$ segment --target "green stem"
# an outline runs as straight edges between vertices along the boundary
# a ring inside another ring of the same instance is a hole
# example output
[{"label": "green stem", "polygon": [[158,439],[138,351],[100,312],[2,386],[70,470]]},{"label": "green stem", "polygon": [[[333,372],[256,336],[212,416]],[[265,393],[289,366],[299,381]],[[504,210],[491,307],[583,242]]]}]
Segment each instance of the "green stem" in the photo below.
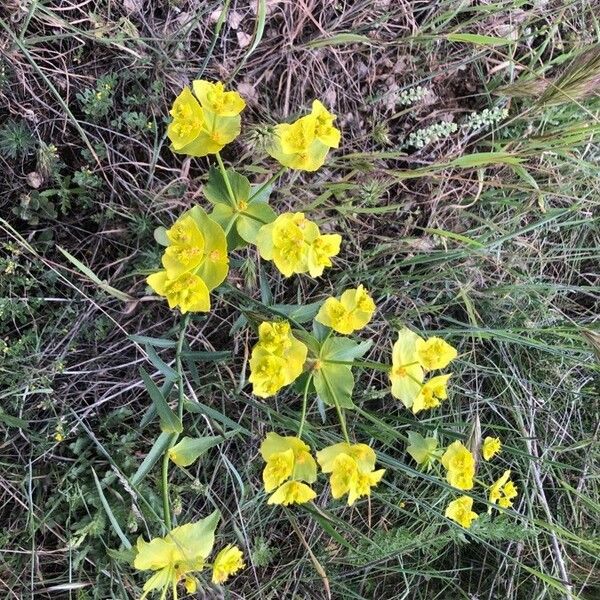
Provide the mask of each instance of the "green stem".
[{"label": "green stem", "polygon": [[336,399],[335,406],[337,411],[340,424],[346,443],[350,444],[350,441],[348,433],[347,428],[345,417],[342,409]]},{"label": "green stem", "polygon": [[312,372],[308,377],[304,390],[302,408],[301,419],[298,431],[298,438],[302,438],[303,429],[306,421],[307,405],[308,390],[311,382],[313,378]]},{"label": "green stem", "polygon": [[[163,457],[162,468],[162,490],[163,512],[165,525],[168,531],[172,530],[172,522],[171,517],[168,476],[169,472],[169,450],[176,444],[179,434],[175,433],[172,436],[167,449]],[[185,338],[185,334],[190,318],[190,314],[186,314],[182,322],[180,333],[176,350],[176,368],[178,375],[177,387],[178,387],[178,411],[179,420],[182,421],[184,404],[183,371],[181,357]]]},{"label": "green stem", "polygon": [[237,205],[235,197],[228,177],[226,169],[222,160],[219,151],[216,154],[217,161],[227,189],[229,196],[234,207]]},{"label": "green stem", "polygon": [[255,191],[249,198],[248,202],[251,202],[254,198],[262,193],[266,188],[274,183],[285,171],[287,167],[281,167],[275,174]]}]

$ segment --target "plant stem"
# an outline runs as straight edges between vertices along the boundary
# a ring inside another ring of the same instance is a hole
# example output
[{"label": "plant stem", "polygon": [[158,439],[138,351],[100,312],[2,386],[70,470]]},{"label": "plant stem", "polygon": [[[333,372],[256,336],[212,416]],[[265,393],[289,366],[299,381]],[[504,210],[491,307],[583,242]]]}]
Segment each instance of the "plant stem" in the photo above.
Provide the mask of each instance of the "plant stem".
[{"label": "plant stem", "polygon": [[252,194],[248,200],[250,202],[257,196],[261,194],[266,188],[274,183],[285,171],[287,167],[281,167],[273,176],[262,185]]},{"label": "plant stem", "polygon": [[[165,526],[169,532],[172,528],[172,522],[171,517],[168,476],[169,470],[169,450],[174,446],[180,434],[174,433],[172,436],[167,449],[164,454],[162,465],[162,491],[163,511]],[[183,349],[183,345],[185,338],[185,333],[190,319],[190,315],[186,314],[183,319],[181,326],[180,333],[176,350],[176,368],[178,375],[177,388],[178,386],[178,413],[180,422],[183,416],[184,398],[183,379],[183,373],[181,356]]]},{"label": "plant stem", "polygon": [[301,419],[298,431],[298,438],[302,439],[302,434],[306,419],[307,407],[307,402],[308,390],[313,377],[312,373],[308,376],[304,391],[302,408]]},{"label": "plant stem", "polygon": [[339,405],[337,401],[335,401],[335,406],[337,411],[340,424],[346,443],[350,444],[350,441],[347,429],[345,417],[343,410]]},{"label": "plant stem", "polygon": [[223,177],[233,208],[237,205],[235,197],[228,177],[226,169],[222,160],[219,151],[216,154],[217,161],[219,165],[219,168]]}]

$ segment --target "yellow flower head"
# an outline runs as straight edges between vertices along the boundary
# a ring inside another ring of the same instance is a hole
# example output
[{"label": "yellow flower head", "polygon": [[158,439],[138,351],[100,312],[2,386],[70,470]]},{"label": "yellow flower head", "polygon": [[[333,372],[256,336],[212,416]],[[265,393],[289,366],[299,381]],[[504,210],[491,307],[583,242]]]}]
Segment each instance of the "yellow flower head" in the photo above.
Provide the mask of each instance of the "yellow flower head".
[{"label": "yellow flower head", "polygon": [[407,328],[398,331],[398,339],[394,345],[392,356],[392,368],[390,372],[391,388],[391,392],[394,397],[402,401],[407,408],[411,408],[415,400],[420,393],[424,376],[423,369],[419,363],[416,350],[416,344],[421,338],[415,333]]},{"label": "yellow flower head", "polygon": [[258,332],[259,336],[259,342],[266,351],[276,354],[282,354],[291,347],[294,339],[291,332],[291,328],[289,322],[285,321],[279,322],[262,322],[259,326]]},{"label": "yellow flower head", "polygon": [[319,236],[309,245],[307,258],[309,274],[313,277],[318,277],[322,275],[324,269],[332,266],[331,258],[338,255],[340,251],[342,237],[338,234],[325,234]]},{"label": "yellow flower head", "polygon": [[445,368],[450,362],[456,358],[457,354],[457,350],[442,339],[438,337],[433,337],[426,340],[420,339],[416,340],[416,347],[417,359],[422,367],[427,371]]},{"label": "yellow flower head", "polygon": [[337,332],[346,335],[350,334],[356,330],[360,330],[368,324],[375,310],[375,304],[371,297],[361,284],[355,289],[351,289],[344,291],[339,300],[333,297],[327,298],[316,316],[317,321],[331,328]]},{"label": "yellow flower head", "polygon": [[253,347],[250,363],[251,374],[249,380],[253,385],[253,393],[264,398],[274,395],[281,388],[292,383],[302,372],[308,351],[307,347],[293,336],[288,322],[263,322],[259,327],[259,342]]},{"label": "yellow flower head", "polygon": [[303,481],[313,484],[317,477],[317,465],[311,454],[309,446],[297,437],[290,436],[284,437],[270,431],[261,445],[260,451],[266,465],[262,475],[266,493],[270,493],[289,479],[296,481]]},{"label": "yellow flower head", "polygon": [[455,488],[468,490],[473,488],[473,481],[475,473],[475,460],[471,452],[459,441],[454,441],[447,449],[441,458],[442,465],[447,469],[447,482]]},{"label": "yellow flower head", "polygon": [[186,273],[170,279],[167,272],[163,270],[149,275],[146,280],[149,286],[158,294],[166,298],[168,302],[169,308],[179,307],[182,313],[193,312],[208,312],[210,309],[210,302],[209,291],[203,280],[199,277],[191,273]]},{"label": "yellow flower head", "polygon": [[224,84],[220,82],[213,83],[205,80],[197,80],[193,82],[193,90],[195,94],[204,108],[219,116],[226,117],[233,117],[240,114],[246,105],[245,102],[238,92],[232,91],[225,91]]},{"label": "yellow flower head", "polygon": [[170,113],[173,118],[167,129],[168,136],[171,141],[173,150],[177,151],[183,148],[189,144],[200,135],[205,126],[204,113],[199,103],[187,86],[175,100]]},{"label": "yellow flower head", "polygon": [[273,222],[262,226],[257,235],[256,244],[262,258],[274,262],[276,266],[284,276],[288,277],[295,273],[302,273],[309,272],[314,277],[321,275],[325,266],[331,266],[330,257],[338,254],[341,241],[340,235],[321,235],[318,226],[313,222],[305,218],[304,213],[282,213]]},{"label": "yellow flower head", "polygon": [[416,414],[421,410],[434,408],[440,405],[440,401],[447,399],[447,383],[452,374],[450,374],[437,376],[432,378],[423,385],[413,403],[412,408],[413,413]]},{"label": "yellow flower head", "polygon": [[182,215],[166,233],[167,240],[169,244],[164,253],[162,259],[164,270],[150,275],[146,280],[156,293],[167,298],[170,308],[179,306],[182,312],[205,312],[210,310],[209,292],[222,283],[227,275],[229,267],[225,234],[220,226],[206,215],[202,209],[196,206]]},{"label": "yellow flower head", "polygon": [[171,142],[171,149],[175,152],[199,157],[219,152],[224,146],[232,141],[239,135],[241,128],[241,120],[239,114],[246,104],[237,92],[225,92],[222,82],[213,83],[201,80],[197,80],[192,83],[193,91],[186,87],[176,99],[170,112],[173,118],[167,129],[167,134]]},{"label": "yellow flower head", "polygon": [[378,484],[385,472],[385,468],[375,471],[376,454],[367,444],[350,444],[343,442],[325,448],[317,453],[317,460],[324,473],[331,473],[330,480],[332,495],[336,500],[348,493],[348,505],[353,505],[358,498],[370,495],[371,488]]},{"label": "yellow flower head", "polygon": [[[511,470],[506,470],[500,478],[490,486],[489,498],[489,502],[493,504],[497,504],[502,508],[508,508],[512,507],[514,498],[516,498],[518,494],[518,489],[510,479]],[[490,514],[493,508],[489,506],[488,511]]]},{"label": "yellow flower head", "polygon": [[302,504],[311,501],[316,497],[316,493],[306,484],[296,480],[292,480],[285,483],[277,489],[275,493],[270,496],[267,502],[269,504],[282,505],[286,506],[292,504]]},{"label": "yellow flower head", "polygon": [[285,374],[287,365],[283,358],[272,354],[263,349],[259,344],[253,348],[250,364],[251,373],[248,381],[253,384],[253,393],[259,397],[266,398],[276,394],[280,389],[286,385],[287,378]]},{"label": "yellow flower head", "polygon": [[489,461],[497,454],[501,451],[502,444],[499,438],[495,437],[489,437],[489,436],[485,438],[482,447],[482,453],[484,460]]},{"label": "yellow flower head", "polygon": [[290,168],[309,171],[315,171],[324,164],[329,148],[339,146],[340,138],[340,131],[333,126],[335,116],[328,112],[320,101],[314,100],[311,113],[290,124],[280,124],[276,126],[271,144],[266,151],[283,165]]},{"label": "yellow flower head", "polygon": [[214,560],[212,578],[213,583],[220,584],[225,582],[229,577],[245,567],[245,564],[243,558],[243,552],[236,546],[232,545],[228,545],[219,552]]},{"label": "yellow flower head", "polygon": [[141,600],[145,598],[151,590],[160,589],[165,593],[168,588],[176,588],[177,584],[183,580],[188,590],[195,590],[196,583],[192,573],[202,570],[214,544],[214,531],[219,519],[219,513],[216,511],[209,516],[195,523],[188,524],[175,528],[164,537],[153,539],[147,543],[140,537],[137,542],[137,553],[133,564],[135,568],[142,571],[148,570],[156,571],[146,582],[143,588],[144,593]]},{"label": "yellow flower head", "polygon": [[313,100],[311,115],[315,117],[316,121],[315,128],[315,137],[325,145],[332,148],[338,148],[339,146],[341,135],[340,131],[333,126],[333,123],[336,118],[336,116],[329,112],[319,100]]},{"label": "yellow flower head", "polygon": [[445,514],[446,517],[451,519],[458,523],[465,528],[470,528],[472,523],[479,516],[474,512],[472,511],[473,499],[467,496],[462,496],[451,502],[446,509]]}]

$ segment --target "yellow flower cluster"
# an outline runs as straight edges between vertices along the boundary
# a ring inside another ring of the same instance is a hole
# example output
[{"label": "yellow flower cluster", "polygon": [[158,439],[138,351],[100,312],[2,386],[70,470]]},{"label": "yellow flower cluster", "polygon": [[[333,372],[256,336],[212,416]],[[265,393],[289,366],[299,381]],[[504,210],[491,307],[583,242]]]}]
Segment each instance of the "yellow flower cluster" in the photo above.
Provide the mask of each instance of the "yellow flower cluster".
[{"label": "yellow flower cluster", "polygon": [[282,213],[273,222],[262,226],[257,235],[256,244],[261,257],[266,260],[273,261],[275,265],[284,276],[288,277],[295,273],[309,273],[313,278],[322,275],[324,268],[332,266],[331,258],[340,252],[341,238],[340,234],[321,234],[318,225],[306,218],[303,213]]},{"label": "yellow flower cluster", "polygon": [[275,134],[271,143],[267,150],[269,154],[283,165],[290,168],[308,171],[315,171],[323,165],[330,148],[338,148],[341,136],[340,131],[332,125],[336,117],[328,111],[320,101],[314,100],[311,113],[290,124],[280,124],[275,127]]},{"label": "yellow flower cluster", "polygon": [[320,309],[316,317],[317,321],[331,328],[335,331],[344,335],[348,335],[357,330],[363,329],[370,321],[376,309],[375,303],[363,285],[359,285],[358,288],[345,290],[339,299],[332,297],[328,297]]},{"label": "yellow flower cluster", "polygon": [[206,312],[210,310],[210,301],[209,292],[222,283],[227,275],[229,266],[225,236],[221,227],[206,215],[200,207],[194,207],[183,215],[166,233],[168,244],[162,257],[163,270],[151,274],[147,279],[148,285],[158,294],[166,298],[170,308],[179,307],[182,313],[191,312]]},{"label": "yellow flower cluster", "polygon": [[495,437],[486,437],[483,443],[482,448],[482,454],[483,458],[487,461],[491,460],[495,455],[501,451],[502,445],[500,439]]},{"label": "yellow flower cluster", "polygon": [[236,91],[226,91],[222,82],[213,83],[203,80],[194,80],[191,91],[187,86],[175,100],[170,113],[173,118],[167,129],[167,134],[171,142],[171,148],[174,152],[199,157],[217,153],[227,144],[233,141],[241,132],[241,122],[240,113],[245,107],[245,102]]},{"label": "yellow flower cluster", "polygon": [[[137,542],[136,553],[133,565],[138,570],[155,572],[144,584],[141,600],[145,599],[152,590],[161,590],[163,599],[170,588],[173,593],[173,597],[177,598],[177,586],[182,581],[188,594],[196,593],[198,582],[194,574],[208,567],[207,560],[212,551],[214,543],[214,532],[220,515],[216,512],[204,519],[174,528],[164,537],[153,538],[150,542],[146,542],[140,537]],[[242,551],[235,546],[229,545],[218,554],[213,565],[212,581],[216,583],[222,583],[245,566]]]},{"label": "yellow flower cluster", "polygon": [[350,507],[358,498],[370,495],[372,487],[378,484],[385,472],[385,469],[375,470],[376,454],[368,445],[362,443],[352,444],[342,442],[325,448],[317,453],[317,460],[323,473],[330,474],[330,481],[332,496],[336,499],[348,494],[347,502]]},{"label": "yellow flower cluster", "polygon": [[[476,462],[472,453],[459,441],[455,441],[449,446],[441,457],[441,463],[447,469],[446,477],[449,484],[458,489],[465,490],[471,490],[474,485]],[[505,509],[512,507],[514,498],[519,494],[517,488],[510,479],[511,471],[507,469],[501,477],[490,486],[488,499],[490,504],[487,512],[492,513],[493,504]],[[444,515],[468,529],[478,516],[472,509],[473,505],[473,498],[466,496],[462,496],[449,503]],[[489,460],[500,451],[501,443],[498,438],[487,437],[484,441],[482,448],[482,454],[485,460]],[[435,455],[428,455],[428,459],[435,459]]]},{"label": "yellow flower cluster", "polygon": [[317,465],[310,452],[310,448],[300,439],[292,436],[284,437],[273,432],[269,432],[262,444],[260,450],[262,456],[266,463],[263,473],[263,480],[266,493],[274,492],[269,498],[268,503],[284,505],[305,503],[314,499],[317,495],[308,484],[315,483],[317,476]]},{"label": "yellow flower cluster", "polygon": [[445,516],[455,521],[465,528],[470,528],[473,521],[478,518],[478,514],[472,511],[473,499],[467,496],[462,496],[451,502],[446,509]]},{"label": "yellow flower cluster", "polygon": [[447,449],[441,458],[442,464],[447,471],[446,477],[449,484],[456,488],[464,490],[469,490],[473,488],[473,482],[475,474],[475,459],[472,453],[459,441],[454,441]]},{"label": "yellow flower cluster", "polygon": [[253,393],[259,397],[266,398],[273,395],[283,387],[290,384],[301,374],[307,355],[307,347],[293,336],[289,322],[284,321],[280,322],[262,322],[259,327],[259,342],[253,347],[250,363],[251,373],[249,380],[253,385]]},{"label": "yellow flower cluster", "polygon": [[[317,464],[310,452],[310,447],[297,437],[283,437],[270,431],[262,443],[260,451],[266,465],[263,471],[263,480],[265,491],[271,495],[267,503],[280,505],[301,504],[314,500],[316,494],[310,486],[317,478]],[[371,489],[382,479],[385,469],[375,470],[376,454],[367,444],[338,443],[317,452],[317,460],[323,473],[330,474],[331,491],[334,500],[348,494],[348,505],[353,505],[358,498],[370,495]]]},{"label": "yellow flower cluster", "polygon": [[439,337],[433,337],[425,340],[407,327],[399,331],[398,339],[393,348],[392,365],[390,376],[392,387],[392,395],[402,401],[407,408],[411,408],[414,414],[426,409],[434,408],[440,405],[441,401],[447,399],[447,383],[452,374],[438,375],[433,377],[424,383],[425,373],[431,371],[445,368],[457,355],[456,349]]},{"label": "yellow flower cluster", "polygon": [[[512,507],[514,498],[516,498],[518,494],[518,490],[510,478],[511,474],[511,470],[506,470],[500,478],[490,486],[489,499],[490,504],[497,504],[502,508],[508,508]],[[492,508],[490,505],[488,512],[492,512]]]}]

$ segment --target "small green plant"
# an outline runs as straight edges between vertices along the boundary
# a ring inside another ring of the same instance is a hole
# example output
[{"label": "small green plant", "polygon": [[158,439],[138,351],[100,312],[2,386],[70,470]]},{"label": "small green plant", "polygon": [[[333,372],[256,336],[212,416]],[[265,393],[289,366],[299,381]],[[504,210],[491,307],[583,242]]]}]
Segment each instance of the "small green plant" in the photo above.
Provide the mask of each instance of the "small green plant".
[{"label": "small green plant", "polygon": [[35,146],[35,140],[28,126],[24,120],[8,119],[0,128],[0,155],[7,159],[16,159],[21,156],[24,156],[34,151]]},{"label": "small green plant", "polygon": [[77,94],[77,98],[84,113],[93,120],[98,120],[107,116],[112,108],[117,77],[113,74],[108,74],[100,77],[97,82],[95,88],[89,88]]}]

